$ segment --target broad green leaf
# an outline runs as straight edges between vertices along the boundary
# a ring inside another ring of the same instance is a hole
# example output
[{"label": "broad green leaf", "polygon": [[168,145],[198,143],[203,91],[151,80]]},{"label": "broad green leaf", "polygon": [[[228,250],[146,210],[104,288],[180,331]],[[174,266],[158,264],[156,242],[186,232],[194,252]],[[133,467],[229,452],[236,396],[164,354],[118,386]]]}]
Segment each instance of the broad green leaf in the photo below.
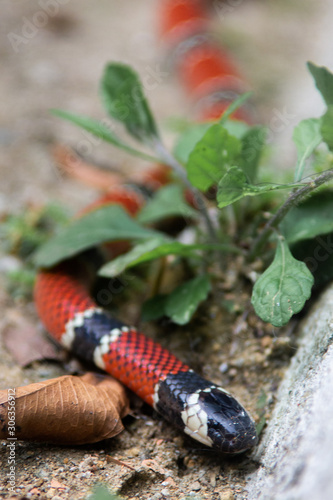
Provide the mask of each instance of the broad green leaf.
[{"label": "broad green leaf", "polygon": [[266,142],[267,130],[265,127],[260,126],[256,126],[249,129],[247,133],[246,132],[242,138],[241,160],[240,164],[250,180],[255,182],[258,167],[263,148]]},{"label": "broad green leaf", "polygon": [[252,296],[252,303],[256,312],[261,319],[272,324],[277,327],[285,325],[293,315],[299,312],[303,307],[307,299],[310,297],[314,279],[306,264],[295,259],[292,255],[287,244],[283,238],[279,238],[277,249],[273,262],[260,277],[254,285]]},{"label": "broad green leaf", "polygon": [[240,140],[232,136],[220,124],[214,124],[208,130],[200,141],[196,145],[189,157],[187,164],[187,169],[188,177],[192,185],[203,191],[205,191],[214,184],[216,184],[226,172],[228,167],[232,164],[239,155],[241,148],[241,144]]},{"label": "broad green leaf", "polygon": [[[207,130],[213,125],[210,123],[198,123],[200,124],[189,125],[179,137],[173,150],[173,155],[177,158],[179,162],[185,165],[187,162],[190,154],[196,145],[203,137]],[[223,125],[230,135],[240,139],[250,130],[249,126],[243,122],[232,120],[226,120]]]},{"label": "broad green leaf", "polygon": [[137,240],[150,238],[158,236],[158,232],[142,227],[119,206],[115,205],[109,205],[93,211],[74,221],[68,226],[64,228],[38,250],[34,256],[34,262],[39,267],[50,267],[83,251],[96,245],[110,241],[121,240]]},{"label": "broad green leaf", "polygon": [[275,190],[288,189],[295,187],[298,187],[302,184],[276,184],[266,183],[255,185],[248,183],[246,175],[240,167],[231,167],[224,176],[223,176],[218,185],[217,196],[218,207],[221,208],[225,207],[246,196],[254,196]]},{"label": "broad green leaf", "polygon": [[322,119],[321,130],[322,137],[324,141],[327,145],[329,149],[333,152],[333,105],[329,106],[327,112],[323,115]]},{"label": "broad green leaf", "polygon": [[320,67],[310,62],[307,63],[308,68],[312,75],[315,81],[316,85],[324,100],[327,106],[333,105],[333,74],[325,67]]},{"label": "broad green leaf", "polygon": [[304,240],[313,238],[319,235],[329,233],[333,231],[333,191],[330,189],[325,189],[314,195],[299,205],[291,209],[280,224],[280,228],[282,232],[289,244]]},{"label": "broad green leaf", "polygon": [[296,146],[297,152],[297,163],[294,178],[295,182],[299,182],[302,178],[306,159],[311,155],[322,140],[320,129],[321,121],[320,119],[310,118],[312,119],[306,119],[300,122],[295,128],[293,134],[293,140]]},{"label": "broad green leaf", "polygon": [[172,216],[181,216],[187,219],[190,218],[197,218],[199,213],[195,210],[185,201],[182,186],[175,184],[170,184],[158,190],[153,198],[142,208],[137,217],[138,221],[145,224],[155,222],[160,219]]},{"label": "broad green leaf", "polygon": [[201,302],[206,299],[211,289],[210,279],[208,275],[201,275],[178,286],[173,292],[168,295],[162,295],[155,297],[146,303],[143,311],[145,319],[156,319],[164,315],[169,317],[175,323],[182,325],[188,323]]},{"label": "broad green leaf", "polygon": [[65,111],[56,109],[52,109],[51,111],[54,115],[64,119],[82,128],[97,137],[133,155],[146,160],[155,162],[159,160],[152,156],[137,150],[127,145],[118,138],[111,130],[108,126],[101,121],[95,120],[89,117],[80,115]]},{"label": "broad green leaf", "polygon": [[247,92],[243,94],[242,94],[231,103],[223,114],[219,121],[220,124],[224,126],[226,121],[227,121],[234,112],[239,108],[251,97],[252,93],[253,92]]},{"label": "broad green leaf", "polygon": [[98,273],[100,276],[107,277],[114,277],[120,274],[126,269],[134,266],[140,263],[150,259],[145,257],[151,254],[152,251],[158,249],[164,245],[162,244],[171,244],[166,242],[167,238],[162,236],[161,237],[148,239],[143,242],[136,245],[127,252],[126,253],[115,258],[101,267]]},{"label": "broad green leaf", "polygon": [[173,150],[174,155],[182,164],[186,164],[189,156],[198,141],[202,139],[207,130],[211,127],[211,123],[200,123],[187,127],[186,129],[179,137]]},{"label": "broad green leaf", "polygon": [[149,140],[158,138],[158,134],[157,127],[143,92],[141,83],[137,74],[133,69],[126,65],[121,63],[109,63],[106,67],[101,82],[101,94],[104,105],[109,115],[123,124],[131,135],[142,142],[149,142]]},{"label": "broad green leaf", "polygon": [[114,277],[118,275],[126,269],[142,263],[170,255],[177,255],[183,257],[194,257],[202,259],[202,255],[198,252],[203,250],[207,251],[209,250],[224,249],[224,245],[206,244],[184,244],[177,241],[168,240],[166,237],[160,237],[156,238],[153,238],[136,245],[125,254],[117,257],[103,266],[99,271],[99,275],[106,277]]},{"label": "broad green leaf", "polygon": [[235,137],[238,139],[242,139],[246,133],[250,130],[250,126],[244,122],[236,120],[226,120],[228,121],[224,122],[223,127],[227,130],[230,135]]},{"label": "broad green leaf", "polygon": [[176,288],[171,294],[169,294],[165,309],[166,313],[172,320],[174,322],[178,324],[185,324],[189,322],[192,316],[201,302],[206,299],[211,289],[210,279],[208,275],[202,275],[184,283]]},{"label": "broad green leaf", "polygon": [[218,207],[221,208],[225,207],[246,196],[246,192],[245,191],[249,185],[246,176],[241,168],[237,167],[231,167],[227,173],[223,176],[218,185],[217,195],[216,198],[218,203]]},{"label": "broad green leaf", "polygon": [[141,317],[143,321],[154,321],[163,317],[166,316],[165,305],[168,295],[164,295],[160,294],[162,295],[157,295],[145,301],[142,307],[141,313]]}]

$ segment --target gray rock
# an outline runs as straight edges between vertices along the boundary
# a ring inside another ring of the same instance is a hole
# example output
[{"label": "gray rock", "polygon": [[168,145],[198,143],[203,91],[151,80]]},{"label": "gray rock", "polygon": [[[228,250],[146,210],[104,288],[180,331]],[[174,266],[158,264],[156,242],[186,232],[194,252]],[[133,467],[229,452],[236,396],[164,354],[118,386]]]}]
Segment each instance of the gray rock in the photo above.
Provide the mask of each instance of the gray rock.
[{"label": "gray rock", "polygon": [[279,390],[278,400],[270,422],[255,456],[261,466],[250,478],[248,484],[248,500],[331,500],[333,496],[333,399],[332,395],[333,379],[333,290],[332,286],[327,289],[300,328],[300,346],[293,359]]}]

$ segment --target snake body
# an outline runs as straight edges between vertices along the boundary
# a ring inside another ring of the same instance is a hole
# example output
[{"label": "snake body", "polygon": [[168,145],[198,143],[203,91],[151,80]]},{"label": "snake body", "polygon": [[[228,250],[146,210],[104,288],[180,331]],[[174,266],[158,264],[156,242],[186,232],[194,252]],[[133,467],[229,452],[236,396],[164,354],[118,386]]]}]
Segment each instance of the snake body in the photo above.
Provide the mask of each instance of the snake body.
[{"label": "snake body", "polygon": [[[201,377],[169,352],[134,328],[118,320],[98,306],[91,297],[86,283],[70,261],[52,269],[39,272],[35,287],[35,302],[38,313],[46,329],[58,342],[81,358],[93,363],[116,378],[133,391],[171,423],[196,440],[222,453],[240,453],[252,448],[257,443],[257,436],[253,420],[237,400],[223,388]],[[206,37],[207,15],[202,3],[192,0],[163,0],[161,11],[161,34],[170,46],[177,47],[175,64],[183,83],[195,98],[203,103],[202,115],[207,119],[220,115],[241,87],[240,78],[226,55]],[[132,216],[142,206],[142,197],[136,189],[120,186],[102,202],[121,204]],[[161,176],[165,175],[165,169],[161,168]]]}]

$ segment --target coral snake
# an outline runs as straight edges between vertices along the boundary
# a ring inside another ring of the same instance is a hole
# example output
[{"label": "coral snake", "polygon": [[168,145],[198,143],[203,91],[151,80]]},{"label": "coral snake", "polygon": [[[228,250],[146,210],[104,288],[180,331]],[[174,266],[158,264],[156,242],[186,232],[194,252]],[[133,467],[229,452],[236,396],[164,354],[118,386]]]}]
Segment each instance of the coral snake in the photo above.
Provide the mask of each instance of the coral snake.
[{"label": "coral snake", "polygon": [[[134,327],[125,325],[97,306],[81,276],[75,273],[72,263],[64,263],[54,269],[39,271],[35,287],[35,302],[38,313],[46,329],[58,342],[81,358],[90,361],[116,378],[133,391],[165,418],[194,439],[222,453],[235,454],[251,449],[257,442],[257,436],[253,420],[237,400],[224,389],[202,378],[168,351],[139,332]],[[230,57],[207,34],[208,17],[203,2],[192,0],[161,0],[160,19],[161,38],[171,47],[176,70],[186,90],[201,107],[201,117],[206,120],[219,117],[236,95],[243,91],[244,85]],[[120,204],[133,216],[142,205],[142,197],[137,190],[119,185],[112,189],[102,202]],[[152,187],[156,180],[163,184],[166,176],[166,168],[156,166],[143,173],[143,181]],[[248,121],[246,113],[242,108],[236,117]]]}]

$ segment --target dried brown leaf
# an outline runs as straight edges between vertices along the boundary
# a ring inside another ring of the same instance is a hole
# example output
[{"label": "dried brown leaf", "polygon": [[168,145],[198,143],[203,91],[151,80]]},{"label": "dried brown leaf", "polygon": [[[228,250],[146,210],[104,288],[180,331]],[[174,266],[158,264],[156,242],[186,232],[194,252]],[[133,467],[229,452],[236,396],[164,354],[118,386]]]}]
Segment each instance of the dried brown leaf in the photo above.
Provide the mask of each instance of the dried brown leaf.
[{"label": "dried brown leaf", "polygon": [[[81,377],[77,377],[69,375],[33,384],[15,389],[15,401],[10,397],[11,391],[7,390],[0,391],[0,438],[16,437],[16,439],[45,441],[60,444],[76,445],[96,442],[113,437],[124,429],[121,420],[128,412],[128,401],[124,387],[110,376],[88,373]],[[11,434],[11,418],[15,412],[15,434]]]}]

